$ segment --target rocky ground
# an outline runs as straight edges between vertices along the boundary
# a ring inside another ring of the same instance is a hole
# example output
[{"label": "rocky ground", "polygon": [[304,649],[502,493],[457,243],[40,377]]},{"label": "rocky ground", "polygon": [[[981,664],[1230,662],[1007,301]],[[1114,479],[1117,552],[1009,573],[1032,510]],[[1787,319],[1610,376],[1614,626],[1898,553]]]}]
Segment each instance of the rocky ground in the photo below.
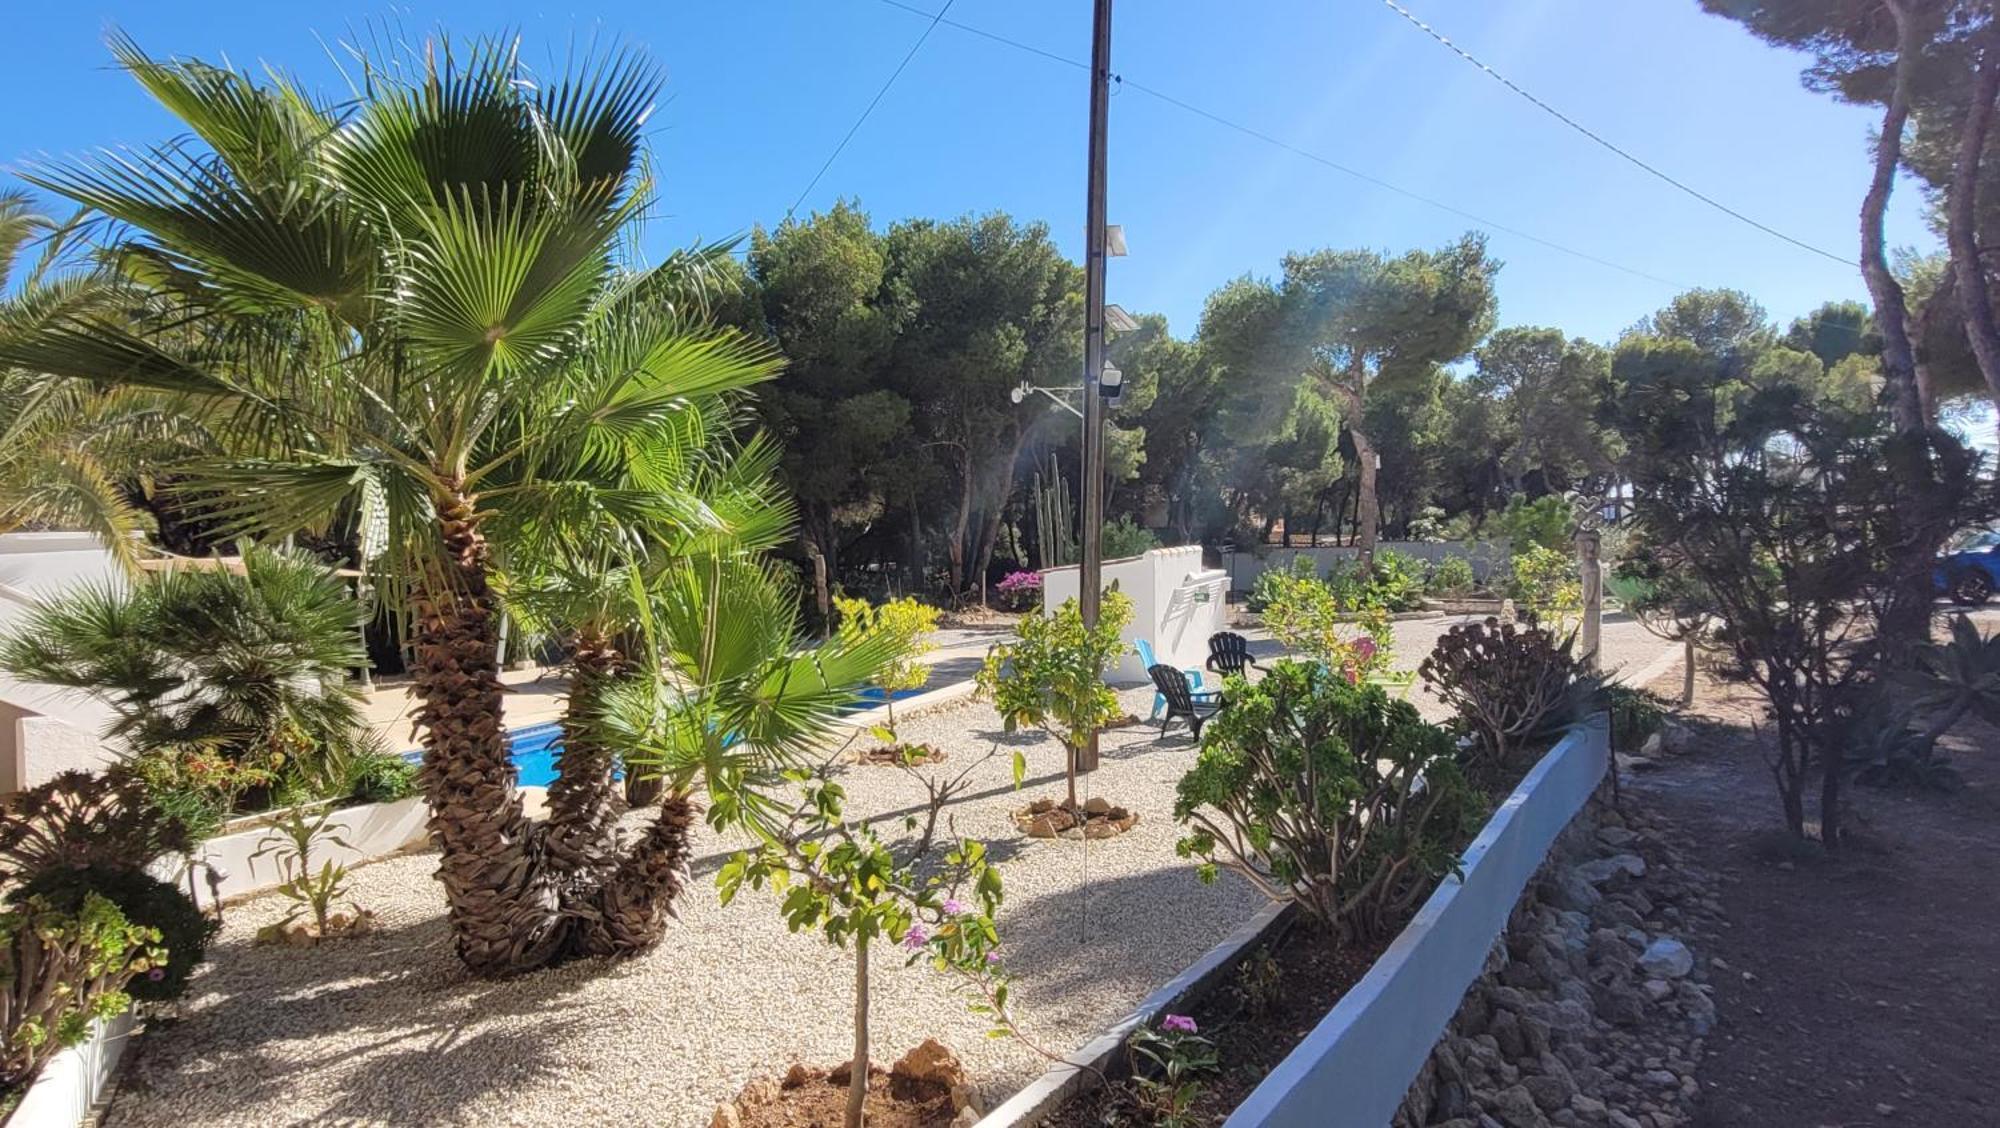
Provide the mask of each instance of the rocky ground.
[{"label": "rocky ground", "polygon": [[1580,816],[1516,908],[1507,932],[1416,1081],[1395,1122],[1396,1128],[1581,1128],[1677,1128],[1688,1123],[1701,1091],[1696,1069],[1718,1017],[1709,977],[1728,969],[1704,954],[1708,938],[1724,927],[1716,879],[1689,859],[1684,845],[1656,816],[1633,802],[1598,802]]}]

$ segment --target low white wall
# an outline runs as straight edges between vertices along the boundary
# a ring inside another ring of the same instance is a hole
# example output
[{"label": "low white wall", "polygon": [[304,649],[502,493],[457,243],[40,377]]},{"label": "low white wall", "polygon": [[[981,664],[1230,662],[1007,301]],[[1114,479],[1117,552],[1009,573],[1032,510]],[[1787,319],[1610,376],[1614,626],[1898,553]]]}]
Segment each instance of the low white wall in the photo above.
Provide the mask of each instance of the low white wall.
[{"label": "low white wall", "polygon": [[1464,855],[1462,880],[1446,879],[1371,969],[1229,1117],[1224,1128],[1379,1128],[1388,1123],[1482,967],[1522,893],[1556,839],[1593,795],[1610,761],[1608,718],[1600,714],[1571,732],[1544,757],[1499,808]]},{"label": "low white wall", "polygon": [[[273,827],[265,826],[210,838],[196,849],[192,861],[179,855],[160,858],[151,868],[162,880],[172,881],[192,894],[206,908],[219,898],[226,899],[274,888],[284,880],[274,854],[252,860],[252,855],[278,832]],[[348,865],[388,855],[425,840],[426,807],[420,795],[388,803],[362,805],[341,809],[329,822],[324,833],[340,836],[349,845],[317,844],[313,854],[314,867],[325,861]],[[218,886],[211,892],[204,865],[213,866],[223,876]],[[191,884],[187,875],[191,865],[195,876]]]},{"label": "low white wall", "polygon": [[[1172,666],[1199,668],[1207,659],[1207,640],[1211,635],[1226,628],[1228,573],[1204,567],[1199,545],[1148,550],[1143,556],[1104,562],[1102,579],[1106,588],[1114,586],[1133,601],[1133,619],[1121,634],[1129,645],[1143,639],[1151,645],[1159,661]],[[1078,595],[1080,590],[1080,569],[1074,565],[1042,571],[1044,612]],[[1149,677],[1135,652],[1127,652],[1111,676],[1113,680],[1130,683],[1145,682]]]},{"label": "low white wall", "polygon": [[[1248,591],[1266,570],[1288,568],[1295,557],[1305,556],[1313,559],[1316,571],[1324,573],[1338,561],[1352,560],[1360,552],[1355,546],[1328,546],[1291,548],[1264,546],[1260,549],[1228,549],[1222,553],[1224,568],[1229,574],[1232,591]],[[1434,564],[1449,556],[1466,557],[1471,563],[1475,577],[1482,583],[1511,559],[1506,542],[1406,542],[1378,541],[1377,551],[1393,551]]]},{"label": "low white wall", "polygon": [[84,1121],[105,1091],[137,1024],[134,1015],[129,1011],[111,1019],[93,1021],[89,1034],[79,1044],[56,1053],[47,1061],[6,1122],[8,1128],[74,1128]]}]

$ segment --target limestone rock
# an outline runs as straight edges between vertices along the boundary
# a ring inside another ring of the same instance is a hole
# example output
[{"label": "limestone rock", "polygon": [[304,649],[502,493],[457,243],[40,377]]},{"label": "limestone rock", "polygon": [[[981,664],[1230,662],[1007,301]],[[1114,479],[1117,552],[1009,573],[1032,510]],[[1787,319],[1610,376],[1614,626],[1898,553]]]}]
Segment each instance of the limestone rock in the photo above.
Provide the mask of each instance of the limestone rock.
[{"label": "limestone rock", "polygon": [[1654,978],[1675,979],[1685,976],[1694,968],[1694,958],[1692,952],[1680,940],[1663,936],[1653,940],[1639,957],[1639,967]]},{"label": "limestone rock", "polygon": [[932,1082],[951,1088],[965,1084],[968,1078],[961,1063],[949,1049],[935,1039],[927,1038],[924,1042],[894,1063],[890,1075],[917,1081]]},{"label": "limestone rock", "polygon": [[723,1102],[716,1107],[710,1121],[709,1128],[741,1128],[742,1122],[740,1113],[736,1105],[732,1102]]}]

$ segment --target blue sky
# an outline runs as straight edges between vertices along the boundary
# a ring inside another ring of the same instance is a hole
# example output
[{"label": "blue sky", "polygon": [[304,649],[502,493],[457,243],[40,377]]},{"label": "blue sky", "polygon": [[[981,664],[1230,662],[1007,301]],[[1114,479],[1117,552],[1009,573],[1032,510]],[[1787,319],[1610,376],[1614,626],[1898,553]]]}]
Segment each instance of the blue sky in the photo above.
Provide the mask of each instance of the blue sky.
[{"label": "blue sky", "polygon": [[[1785,320],[1829,298],[1866,297],[1855,270],[1770,238],[1671,189],[1588,142],[1458,59],[1375,0],[1125,0],[1117,14],[1113,68],[1137,82],[1467,212],[1654,277],[1637,277],[1495,230],[1502,324],[1550,324],[1587,337],[1609,338],[1686,285],[1737,286]],[[653,251],[777,222],[927,22],[878,0],[606,0],[589,7],[504,0],[378,5],[324,1],[22,0],[0,45],[9,114],[0,115],[0,161],[164,139],[172,123],[108,62],[101,38],[115,24],[152,52],[280,66],[333,93],[341,88],[324,49],[373,21],[391,20],[411,36],[440,25],[459,35],[518,31],[529,59],[547,66],[577,40],[611,36],[647,48],[668,73],[665,95],[650,123],[664,198],[645,238]],[[1852,258],[1873,114],[1802,90],[1799,57],[1768,48],[1687,0],[1409,0],[1405,5],[1543,99],[1700,189],[1799,238]],[[1109,295],[1129,310],[1165,312],[1178,333],[1191,333],[1206,294],[1236,275],[1271,273],[1287,249],[1437,246],[1477,223],[1354,179],[1127,88],[1111,102],[1110,217],[1126,227],[1132,255],[1113,264]],[[1085,71],[941,25],[805,204],[806,210],[856,196],[878,221],[999,210],[1046,222],[1072,257],[1081,245]],[[1087,0],[956,0],[950,18],[1077,60],[1088,56]],[[1903,184],[1891,218],[1891,244],[1931,247],[1917,191]],[[944,0],[907,0],[930,11]]]}]

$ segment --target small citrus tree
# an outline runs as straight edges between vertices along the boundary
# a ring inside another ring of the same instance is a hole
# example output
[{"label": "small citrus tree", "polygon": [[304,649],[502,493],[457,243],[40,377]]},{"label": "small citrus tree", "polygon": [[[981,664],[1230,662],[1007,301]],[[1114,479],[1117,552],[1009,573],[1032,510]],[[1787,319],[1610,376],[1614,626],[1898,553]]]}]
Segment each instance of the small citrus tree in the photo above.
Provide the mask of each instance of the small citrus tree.
[{"label": "small citrus tree", "polygon": [[992,919],[1002,900],[1000,876],[988,861],[984,844],[966,838],[925,874],[916,868],[922,855],[903,866],[868,825],[851,825],[842,818],[844,794],[839,785],[809,771],[790,774],[803,788],[803,800],[783,833],[765,834],[757,848],[737,853],[717,874],[722,903],[728,904],[747,882],[753,889],[768,885],[782,896],[782,908],[791,932],[818,929],[830,943],[851,948],[855,956],[853,1046],[844,1128],[862,1128],[871,1053],[869,955],[874,941],[886,939],[908,952],[908,965],[923,960],[979,988],[975,1011],[992,1014],[1002,1034],[1011,1026],[1005,1015],[1007,985],[994,950],[1000,941]]},{"label": "small citrus tree", "polygon": [[[1086,629],[1077,600],[1069,598],[1050,615],[1028,615],[1018,624],[1016,641],[993,646],[977,678],[980,693],[990,694],[1008,732],[1025,725],[1037,727],[1057,739],[1065,748],[1068,808],[1080,822],[1083,817],[1075,786],[1080,757],[1094,735],[1121,714],[1116,694],[1104,683],[1104,672],[1129,649],[1120,634],[1134,614],[1130,598],[1115,590],[1104,592],[1096,627]],[[1015,768],[1016,782],[1025,774],[1025,762],[1017,752]]]},{"label": "small citrus tree", "polygon": [[1310,658],[1354,682],[1387,670],[1391,657],[1392,630],[1387,612],[1377,605],[1349,605],[1332,584],[1314,575],[1291,573],[1265,573],[1279,577],[1269,585],[1262,621],[1287,648]]},{"label": "small citrus tree", "polygon": [[920,660],[937,647],[925,637],[937,629],[939,610],[908,596],[876,606],[861,598],[835,597],[834,602],[839,619],[839,634],[856,640],[872,636],[888,640],[896,655],[871,679],[870,684],[882,690],[888,713],[888,728],[894,732],[894,700],[897,693],[922,688],[929,680],[931,668]]}]

